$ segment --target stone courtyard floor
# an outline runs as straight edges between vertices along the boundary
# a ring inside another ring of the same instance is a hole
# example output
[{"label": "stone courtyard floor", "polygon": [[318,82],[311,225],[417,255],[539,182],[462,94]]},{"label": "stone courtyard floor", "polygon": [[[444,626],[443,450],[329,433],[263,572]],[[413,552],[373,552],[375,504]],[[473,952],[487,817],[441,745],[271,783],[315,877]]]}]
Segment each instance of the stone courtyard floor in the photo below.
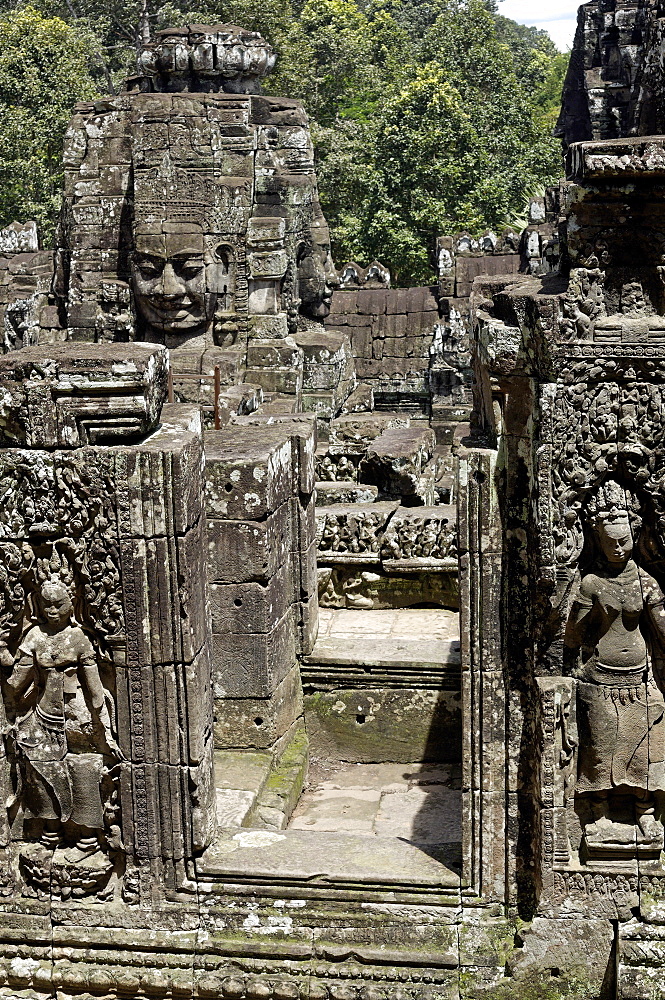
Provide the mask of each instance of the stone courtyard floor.
[{"label": "stone courtyard floor", "polygon": [[[308,782],[289,824],[289,829],[316,832],[352,833],[369,837],[398,839],[425,848],[454,848],[461,840],[461,765],[418,763],[332,763],[317,761],[310,765]],[[318,638],[312,659],[350,664],[368,663],[406,668],[455,662],[459,660],[459,615],[455,612],[441,609],[355,610],[321,608]]]},{"label": "stone courtyard floor", "polygon": [[[341,834],[400,841],[413,846],[455,867],[461,847],[461,764],[438,763],[352,763],[321,759],[311,761],[306,786],[288,824],[288,830],[325,834]],[[421,672],[438,668],[459,669],[459,617],[456,612],[439,608],[384,610],[321,609],[317,643],[312,657],[329,670],[371,664],[375,671],[394,670],[416,681]],[[248,825],[253,804],[270,771],[270,753],[217,753],[217,783],[218,815],[222,826]]]},{"label": "stone courtyard floor", "polygon": [[364,638],[368,641],[396,644],[404,642],[423,642],[459,641],[459,613],[441,608],[366,610],[320,608],[319,613],[319,628],[317,641],[348,639],[355,642]]},{"label": "stone courtyard floor", "polygon": [[461,841],[461,764],[404,764],[382,763],[378,764],[346,764],[333,768],[324,768],[319,765],[311,765],[307,790],[303,793],[288,828],[320,832],[341,832],[365,835],[369,837],[397,838],[419,845],[452,844]]}]

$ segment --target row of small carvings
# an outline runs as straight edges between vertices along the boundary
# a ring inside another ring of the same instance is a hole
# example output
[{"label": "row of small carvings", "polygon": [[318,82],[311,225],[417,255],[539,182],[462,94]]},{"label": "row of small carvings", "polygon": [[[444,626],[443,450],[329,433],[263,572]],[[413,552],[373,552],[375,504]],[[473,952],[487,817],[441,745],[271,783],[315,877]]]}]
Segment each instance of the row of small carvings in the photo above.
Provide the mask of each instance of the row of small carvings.
[{"label": "row of small carvings", "polygon": [[433,560],[442,563],[457,559],[457,535],[454,509],[447,506],[401,508],[397,503],[358,503],[347,505],[336,504],[333,508],[317,507],[317,549],[319,562],[365,562],[426,560],[428,564]]},{"label": "row of small carvings", "polygon": [[[331,966],[319,970],[321,975],[340,977],[344,982],[325,982],[305,975],[297,978],[272,980],[257,977],[247,978],[204,974],[193,977],[191,968],[173,971],[160,968],[145,970],[129,967],[85,966],[80,963],[48,969],[50,976],[46,976],[46,969],[34,961],[22,976],[23,967],[8,979],[12,983],[24,988],[27,980],[43,991],[56,984],[68,992],[58,991],[58,996],[64,999],[71,988],[80,999],[80,986],[88,986],[99,1000],[125,994],[129,991],[142,990],[149,996],[156,993],[161,997],[222,997],[231,1000],[320,1000],[388,1000],[394,993],[394,982],[402,983],[402,988],[413,984],[421,987],[416,991],[410,990],[405,996],[428,998],[436,996],[432,991],[440,980],[447,980],[452,970],[433,970],[382,968],[378,979],[390,983],[386,989],[371,982],[362,984],[362,978],[372,978],[372,970],[349,966],[342,970]],[[0,984],[0,996],[9,996],[2,989]]]},{"label": "row of small carvings", "polygon": [[144,46],[139,54],[138,63],[139,71],[147,75],[181,73],[190,71],[203,76],[222,76],[231,78],[236,76],[259,77],[269,73],[274,66],[275,56],[270,45],[259,34],[232,25],[221,24],[217,25],[194,25],[187,29],[172,29],[159,33],[158,41]]}]

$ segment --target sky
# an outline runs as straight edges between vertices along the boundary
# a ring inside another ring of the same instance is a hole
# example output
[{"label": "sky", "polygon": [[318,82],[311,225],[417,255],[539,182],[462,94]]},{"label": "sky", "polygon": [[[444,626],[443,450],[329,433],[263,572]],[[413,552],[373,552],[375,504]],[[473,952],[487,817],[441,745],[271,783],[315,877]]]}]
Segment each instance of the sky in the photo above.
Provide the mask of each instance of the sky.
[{"label": "sky", "polygon": [[577,9],[581,0],[546,0],[539,3],[535,0],[499,0],[499,13],[522,24],[535,26],[548,32],[559,49],[566,52],[572,45],[576,24]]}]

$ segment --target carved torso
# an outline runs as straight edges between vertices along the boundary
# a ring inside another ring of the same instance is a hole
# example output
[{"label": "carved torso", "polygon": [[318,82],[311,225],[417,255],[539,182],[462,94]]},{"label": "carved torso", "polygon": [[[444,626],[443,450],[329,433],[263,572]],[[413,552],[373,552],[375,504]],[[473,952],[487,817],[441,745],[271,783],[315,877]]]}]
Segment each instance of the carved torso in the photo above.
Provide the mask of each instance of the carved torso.
[{"label": "carved torso", "polygon": [[96,662],[94,649],[90,641],[79,626],[67,626],[61,631],[51,634],[38,624],[28,632],[19,649],[21,667],[33,667],[34,675],[33,679],[39,690],[37,706],[41,714],[52,719],[66,719],[68,728],[76,728],[77,724],[89,723],[90,717],[82,692],[80,681],[77,675],[79,667],[87,665],[94,666]]},{"label": "carved torso", "polygon": [[615,574],[601,570],[587,574],[582,580],[576,600],[580,613],[579,621],[585,631],[582,644],[583,678],[602,683],[612,683],[611,678],[602,678],[603,668],[611,668],[610,673],[643,670],[647,661],[647,646],[639,625],[645,608],[655,609],[662,604],[663,597],[655,580],[637,567],[632,559],[622,570]]}]

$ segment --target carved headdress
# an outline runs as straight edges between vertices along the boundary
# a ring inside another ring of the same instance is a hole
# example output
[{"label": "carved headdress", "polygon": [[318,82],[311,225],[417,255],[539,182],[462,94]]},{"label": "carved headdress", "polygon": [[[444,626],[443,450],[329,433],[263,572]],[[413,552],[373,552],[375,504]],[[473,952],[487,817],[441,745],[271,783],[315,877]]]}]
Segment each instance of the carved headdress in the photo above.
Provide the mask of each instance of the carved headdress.
[{"label": "carved headdress", "polygon": [[637,497],[614,480],[610,479],[599,485],[597,489],[591,494],[586,503],[587,522],[594,527],[601,523],[619,520],[628,520],[634,530],[641,526],[641,506]]}]

